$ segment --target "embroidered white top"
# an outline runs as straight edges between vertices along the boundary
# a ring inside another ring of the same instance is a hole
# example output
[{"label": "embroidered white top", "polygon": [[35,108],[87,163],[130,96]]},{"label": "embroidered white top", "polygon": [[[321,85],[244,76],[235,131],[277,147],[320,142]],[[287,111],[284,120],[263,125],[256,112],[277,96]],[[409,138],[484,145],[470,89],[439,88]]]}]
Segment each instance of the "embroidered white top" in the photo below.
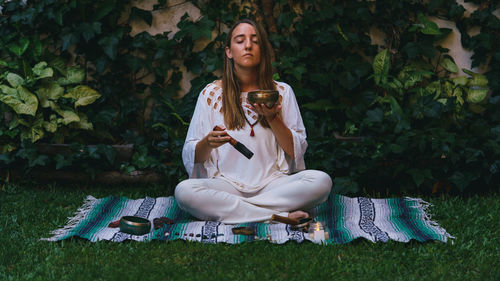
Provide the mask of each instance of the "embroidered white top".
[{"label": "embroidered white top", "polygon": [[[224,117],[220,110],[222,106],[222,88],[213,83],[208,84],[200,94],[192,118],[182,152],[183,161],[190,178],[221,178],[226,180],[242,192],[255,192],[261,189],[267,184],[278,177],[305,169],[304,156],[307,147],[306,132],[295,96],[290,86],[282,82],[276,82],[280,96],[279,101],[282,106],[282,117],[285,124],[290,130],[293,137],[294,159],[290,158],[279,145],[273,133],[270,128],[264,128],[259,122],[253,127],[255,136],[250,136],[251,127],[247,123],[242,130],[227,130],[228,134],[241,143],[255,154],[252,158],[248,159],[228,143],[212,150],[208,159],[202,163],[194,163],[196,143],[202,139],[217,125],[224,125]],[[243,107],[247,120],[253,124],[257,119],[257,114],[248,108]],[[241,95],[242,107],[247,103],[245,91]]]}]

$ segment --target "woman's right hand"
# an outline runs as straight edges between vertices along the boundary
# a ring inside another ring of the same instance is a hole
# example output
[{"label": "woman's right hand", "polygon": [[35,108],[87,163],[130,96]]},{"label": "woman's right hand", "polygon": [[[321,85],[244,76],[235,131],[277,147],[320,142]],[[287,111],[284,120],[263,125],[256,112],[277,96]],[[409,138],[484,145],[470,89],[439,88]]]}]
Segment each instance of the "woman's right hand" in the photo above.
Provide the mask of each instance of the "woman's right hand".
[{"label": "woman's right hand", "polygon": [[226,129],[222,127],[223,131],[220,131],[220,126],[219,129],[210,131],[206,137],[206,141],[209,147],[212,148],[216,148],[230,141],[231,137],[229,136],[225,130]]},{"label": "woman's right hand", "polygon": [[230,141],[231,137],[227,133],[223,127],[219,127],[211,131],[201,140],[197,144],[195,150],[195,163],[200,163],[208,159],[210,155],[212,149],[216,148]]}]

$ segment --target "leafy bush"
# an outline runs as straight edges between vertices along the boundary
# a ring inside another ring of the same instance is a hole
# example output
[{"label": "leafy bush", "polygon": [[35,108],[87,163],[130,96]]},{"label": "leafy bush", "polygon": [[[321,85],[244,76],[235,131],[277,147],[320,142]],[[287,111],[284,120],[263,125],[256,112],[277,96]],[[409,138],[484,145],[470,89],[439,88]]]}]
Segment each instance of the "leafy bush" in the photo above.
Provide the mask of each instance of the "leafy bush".
[{"label": "leafy bush", "polygon": [[[4,3],[0,20],[0,59],[8,65],[18,64],[20,70],[25,68],[16,55],[25,49],[26,67],[47,60],[40,57],[48,51],[68,61],[75,61],[84,68],[86,82],[103,96],[86,108],[89,122],[95,129],[79,139],[84,143],[133,143],[136,148],[131,161],[114,166],[126,171],[153,169],[168,176],[172,185],[186,177],[180,155],[185,133],[198,93],[206,84],[216,79],[221,66],[226,27],[241,17],[253,17],[266,25],[274,48],[276,76],[292,86],[298,99],[309,136],[309,149],[306,157],[307,167],[324,170],[334,176],[335,190],[342,193],[355,193],[365,189],[400,193],[435,191],[451,188],[464,192],[475,192],[477,186],[491,187],[499,184],[499,160],[500,123],[498,74],[500,62],[499,19],[493,13],[499,1],[470,1],[481,5],[468,17],[464,17],[464,7],[454,0],[436,1],[246,1],[241,5],[231,1],[190,1],[200,9],[202,16],[194,20],[185,15],[178,23],[179,32],[172,36],[169,32],[153,35],[146,32],[131,36],[133,22],[141,21],[151,26],[154,12],[167,8],[168,1],[159,1],[152,11],[139,9],[127,1],[69,1],[41,0],[26,3],[12,1]],[[438,27],[428,16],[435,16],[454,21],[461,32],[463,46],[474,51],[471,68],[488,62],[489,67],[484,76],[465,70],[468,76],[458,77],[457,68],[447,50],[438,45],[449,35],[451,30]],[[182,65],[195,75],[189,91],[179,98],[180,83],[183,76]],[[25,149],[32,165],[53,165],[32,153],[28,144],[20,147],[18,153]],[[386,36],[383,46],[373,45],[369,33],[374,28]],[[81,163],[92,163],[90,155],[107,158],[103,152],[81,157]],[[0,156],[0,164],[8,165],[11,153]],[[472,36],[466,33],[474,27],[481,27],[481,33]],[[11,108],[2,105],[2,113]]]},{"label": "leafy bush", "polygon": [[[9,123],[8,134],[15,142],[19,142],[15,137],[18,131],[20,140],[30,139],[33,143],[44,138],[47,133],[52,134],[54,143],[62,143],[65,137],[77,129],[92,130],[93,127],[85,113],[78,111],[78,107],[87,106],[100,97],[99,93],[85,85],[76,85],[83,81],[84,75],[83,70],[74,67],[70,68],[59,68],[60,75],[55,75],[53,68],[43,61],[38,63],[32,68],[25,68],[28,72],[24,78],[14,72],[6,71],[0,76],[4,81],[0,80],[0,101],[11,107],[15,113]],[[14,142],[5,145],[14,148]],[[6,152],[5,147],[0,147],[0,151]]]}]

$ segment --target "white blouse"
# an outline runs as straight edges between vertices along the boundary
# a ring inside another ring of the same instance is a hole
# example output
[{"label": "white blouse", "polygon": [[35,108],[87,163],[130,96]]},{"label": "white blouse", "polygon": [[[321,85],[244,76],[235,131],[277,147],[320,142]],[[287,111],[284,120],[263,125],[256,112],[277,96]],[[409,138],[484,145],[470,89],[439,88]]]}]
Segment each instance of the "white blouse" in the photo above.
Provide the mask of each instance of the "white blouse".
[{"label": "white blouse", "polygon": [[[254,153],[252,158],[248,159],[228,143],[212,150],[208,159],[202,163],[194,163],[196,143],[202,139],[217,125],[225,127],[223,114],[220,110],[222,106],[222,89],[213,82],[207,85],[199,96],[189,128],[182,152],[183,161],[190,178],[221,178],[226,180],[242,192],[255,192],[261,189],[270,182],[278,177],[305,169],[304,156],[307,147],[306,132],[295,96],[290,86],[282,82],[276,82],[280,97],[279,101],[282,106],[282,117],[285,124],[290,130],[293,137],[294,159],[290,158],[279,145],[271,129],[263,127],[259,122],[253,128],[255,136],[250,136],[251,128],[247,123],[244,128],[239,130],[226,130],[228,134],[241,143]],[[243,107],[248,122],[253,124],[257,119],[258,115],[250,109]],[[246,94],[244,91],[241,95],[242,106],[247,105]]]}]

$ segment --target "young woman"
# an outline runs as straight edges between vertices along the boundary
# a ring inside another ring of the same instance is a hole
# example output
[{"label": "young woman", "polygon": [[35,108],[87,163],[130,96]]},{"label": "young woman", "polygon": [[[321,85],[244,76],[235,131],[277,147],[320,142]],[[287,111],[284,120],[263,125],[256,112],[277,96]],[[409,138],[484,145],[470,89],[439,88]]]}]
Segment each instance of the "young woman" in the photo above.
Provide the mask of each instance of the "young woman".
[{"label": "young woman", "polygon": [[[226,223],[237,223],[263,221],[269,220],[273,214],[299,219],[309,217],[308,211],[326,200],[330,192],[332,183],[331,178],[324,172],[313,170],[305,170],[304,156],[307,146],[305,129],[294,94],[289,85],[272,80],[271,47],[264,30],[252,20],[240,20],[229,31],[225,46],[223,78],[208,84],[199,96],[189,128],[183,150],[183,161],[190,178],[178,184],[175,190],[175,197],[180,207],[199,219],[219,221]],[[268,108],[263,104],[249,104],[246,98],[247,92],[259,89],[269,89],[278,90],[280,95],[278,103],[272,108]],[[245,157],[228,143],[231,137],[239,141],[255,154],[250,160]],[[223,131],[214,130],[215,126],[223,127]]]}]

